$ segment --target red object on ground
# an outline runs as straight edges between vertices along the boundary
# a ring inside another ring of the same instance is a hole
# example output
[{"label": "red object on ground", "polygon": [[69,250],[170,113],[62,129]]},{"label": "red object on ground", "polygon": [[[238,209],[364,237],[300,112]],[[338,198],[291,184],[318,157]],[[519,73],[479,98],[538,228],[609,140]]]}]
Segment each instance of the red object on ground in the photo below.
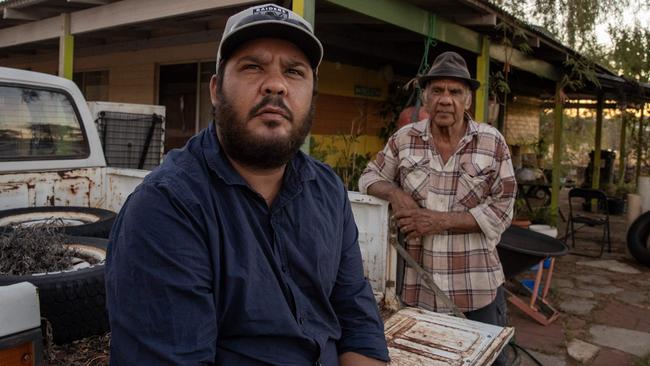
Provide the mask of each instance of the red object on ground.
[{"label": "red object on ground", "polygon": [[[411,106],[404,109],[400,114],[398,118],[397,125],[398,129],[408,124],[413,122],[412,117],[415,106]],[[429,117],[428,113],[423,109],[425,108],[420,107],[418,113],[417,118],[415,122],[425,119]]]}]

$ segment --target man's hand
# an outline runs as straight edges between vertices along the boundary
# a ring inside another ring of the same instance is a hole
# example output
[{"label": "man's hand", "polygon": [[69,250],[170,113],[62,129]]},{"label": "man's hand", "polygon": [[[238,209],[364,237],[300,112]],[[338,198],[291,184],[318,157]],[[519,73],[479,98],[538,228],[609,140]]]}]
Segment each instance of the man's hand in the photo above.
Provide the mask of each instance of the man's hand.
[{"label": "man's hand", "polygon": [[400,229],[406,236],[406,240],[418,239],[426,235],[432,235],[440,233],[447,230],[453,233],[459,233],[480,232],[481,229],[472,215],[468,212],[446,212],[434,211],[422,208],[415,209],[403,209],[395,212],[394,215]]},{"label": "man's hand", "polygon": [[386,362],[367,357],[363,355],[357,353],[351,352],[345,352],[339,356],[339,362],[341,366],[385,366]]},{"label": "man's hand", "polygon": [[437,234],[448,229],[448,219],[449,213],[434,211],[422,208],[407,208],[394,211],[394,215],[400,229],[406,236],[406,240],[418,239],[423,236]]},{"label": "man's hand", "polygon": [[393,188],[388,195],[388,199],[391,205],[393,212],[404,209],[418,209],[419,206],[410,194],[397,187],[393,187]]}]

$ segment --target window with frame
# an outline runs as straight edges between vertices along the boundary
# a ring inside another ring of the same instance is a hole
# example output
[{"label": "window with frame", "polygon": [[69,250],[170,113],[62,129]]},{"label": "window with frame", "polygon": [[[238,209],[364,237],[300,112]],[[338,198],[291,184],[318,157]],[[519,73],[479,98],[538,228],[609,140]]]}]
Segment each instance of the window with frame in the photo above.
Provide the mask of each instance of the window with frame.
[{"label": "window with frame", "polygon": [[62,91],[43,89],[17,85],[0,85],[0,150],[0,161],[33,160],[59,159],[63,158],[76,159],[86,158],[90,152],[81,123],[70,96]]},{"label": "window with frame", "polygon": [[109,70],[101,70],[99,71],[93,71],[75,72],[73,75],[73,80],[82,92],[87,101],[108,101],[109,75]]}]

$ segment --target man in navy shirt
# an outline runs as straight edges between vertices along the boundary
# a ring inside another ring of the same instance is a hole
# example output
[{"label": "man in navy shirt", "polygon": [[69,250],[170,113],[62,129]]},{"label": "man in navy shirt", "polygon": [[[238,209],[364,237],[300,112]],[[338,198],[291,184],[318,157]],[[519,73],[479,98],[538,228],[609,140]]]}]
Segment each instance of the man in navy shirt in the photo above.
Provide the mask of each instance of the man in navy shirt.
[{"label": "man in navy shirt", "polygon": [[313,123],[317,68],[322,58],[322,47],[309,24],[295,13],[273,4],[251,7],[228,19],[217,57],[217,73],[210,82],[216,122],[192,138],[184,148],[170,152],[161,166],[146,177],[125,203],[112,230],[106,265],[107,304],[112,333],[110,365],[383,365],[388,359],[383,326],[369,283],[364,278],[356,228],[345,188],[330,168],[298,151]]}]

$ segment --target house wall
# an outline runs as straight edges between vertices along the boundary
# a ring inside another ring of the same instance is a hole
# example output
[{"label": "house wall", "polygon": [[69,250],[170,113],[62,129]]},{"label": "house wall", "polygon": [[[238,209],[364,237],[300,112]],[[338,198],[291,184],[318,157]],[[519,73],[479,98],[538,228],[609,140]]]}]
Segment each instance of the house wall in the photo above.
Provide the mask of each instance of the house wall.
[{"label": "house wall", "polygon": [[505,138],[509,145],[525,145],[537,140],[539,137],[539,131],[541,107],[541,102],[539,99],[519,96],[507,105],[506,114]]},{"label": "house wall", "polygon": [[[388,96],[388,86],[392,73],[388,69],[374,70],[324,60],[319,69],[319,92],[312,134],[315,140],[321,142],[321,147],[329,146],[339,150],[350,144],[344,141],[350,141],[350,134],[358,135],[354,140],[353,149],[362,154],[369,153],[373,155],[383,147],[383,141],[377,136],[384,123],[379,115],[381,104]],[[74,72],[102,70],[109,70],[108,101],[128,103],[157,104],[157,67],[161,64],[186,63],[213,60],[216,54],[216,42],[130,51],[105,53],[93,55],[84,55],[84,51],[78,51],[74,60]],[[7,59],[2,61],[3,66],[25,69],[53,74],[57,72],[58,57],[56,53],[37,57]],[[326,158],[329,163],[335,165],[341,155],[337,151]]]}]

